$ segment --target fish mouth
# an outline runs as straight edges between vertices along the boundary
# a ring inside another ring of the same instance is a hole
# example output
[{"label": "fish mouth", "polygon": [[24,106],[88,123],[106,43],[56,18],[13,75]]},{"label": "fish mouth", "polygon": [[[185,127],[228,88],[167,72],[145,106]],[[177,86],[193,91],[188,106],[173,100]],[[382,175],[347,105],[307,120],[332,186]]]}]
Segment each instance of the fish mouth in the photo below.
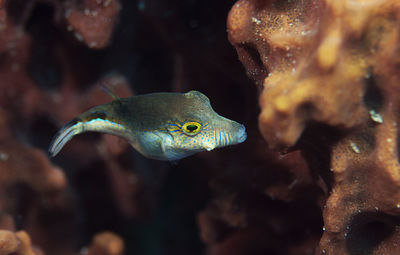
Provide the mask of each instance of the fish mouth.
[{"label": "fish mouth", "polygon": [[247,135],[246,130],[244,125],[241,125],[242,128],[241,129],[239,132],[237,138],[238,136],[238,143],[242,143],[243,142],[247,139]]}]

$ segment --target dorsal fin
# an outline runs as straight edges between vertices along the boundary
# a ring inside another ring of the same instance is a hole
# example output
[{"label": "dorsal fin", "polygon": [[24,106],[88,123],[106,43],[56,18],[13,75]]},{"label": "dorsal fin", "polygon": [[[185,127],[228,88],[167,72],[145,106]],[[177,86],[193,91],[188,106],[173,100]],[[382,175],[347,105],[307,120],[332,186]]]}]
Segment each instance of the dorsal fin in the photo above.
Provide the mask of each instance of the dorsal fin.
[{"label": "dorsal fin", "polygon": [[119,97],[107,87],[105,83],[102,83],[100,86],[100,88],[114,100],[116,101],[120,101],[122,99]]}]

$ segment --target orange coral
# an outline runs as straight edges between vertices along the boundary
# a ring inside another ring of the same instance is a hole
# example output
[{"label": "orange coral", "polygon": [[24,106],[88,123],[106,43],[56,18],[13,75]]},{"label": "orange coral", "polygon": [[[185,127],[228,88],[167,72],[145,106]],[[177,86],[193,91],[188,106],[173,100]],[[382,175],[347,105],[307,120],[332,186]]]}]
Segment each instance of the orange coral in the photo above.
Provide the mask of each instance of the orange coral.
[{"label": "orange coral", "polygon": [[90,255],[122,255],[124,251],[124,244],[122,239],[118,236],[110,232],[103,232],[94,236],[92,243],[89,248],[87,254]]},{"label": "orange coral", "polygon": [[91,48],[101,49],[107,46],[109,42],[115,25],[117,21],[121,6],[118,0],[84,0],[82,6],[73,1],[68,2],[65,12],[66,18],[69,24],[68,30],[73,30],[77,39],[86,43]]},{"label": "orange coral", "polygon": [[[15,1],[8,1],[8,9],[2,7],[4,1],[0,1],[0,50],[1,60],[0,77],[2,81],[0,85],[0,226],[0,254],[27,255],[43,255],[42,251],[32,246],[32,242],[45,250],[47,254],[75,254],[76,231],[73,212],[75,204],[66,190],[68,184],[65,171],[51,163],[45,151],[32,144],[32,140],[28,140],[25,135],[19,136],[22,126],[26,125],[34,137],[39,137],[43,129],[50,128],[46,124],[50,119],[61,126],[80,112],[94,105],[110,101],[110,97],[100,90],[99,86],[95,86],[90,90],[78,96],[74,93],[76,81],[70,78],[62,80],[62,89],[57,93],[47,93],[38,86],[29,75],[29,62],[33,51],[37,50],[30,35],[24,31],[21,24],[15,24],[17,19],[8,14],[19,3]],[[123,253],[123,245],[118,237],[109,234],[106,238],[97,238],[95,242],[97,246],[103,246],[107,253],[94,252],[90,254],[108,254],[115,255]],[[96,38],[88,37],[87,44],[91,43],[95,39],[100,41],[95,47],[105,47],[109,40],[118,12],[114,11],[109,19],[103,19],[109,26],[102,24],[98,30],[102,34]],[[131,188],[129,180],[120,176],[128,175],[120,172],[121,166],[112,158],[109,164],[114,170],[109,174],[120,181],[115,188],[116,192],[124,193],[126,197],[131,198],[133,192],[123,192],[124,187]],[[102,80],[117,94],[131,95],[131,91],[128,87],[127,82],[119,76],[113,75]],[[110,149],[110,153],[116,157],[126,150],[127,146],[117,149],[108,141],[100,142],[98,151]],[[71,107],[65,107],[65,100],[76,100],[80,102]],[[119,1],[106,1],[113,8],[119,11]],[[89,155],[76,164],[82,165],[93,159]],[[66,51],[59,56],[59,63],[65,64]],[[31,2],[21,13],[32,11],[33,4]],[[34,122],[46,115],[46,121],[36,124]],[[101,9],[107,10],[107,3],[102,3]],[[96,18],[105,18],[100,10]],[[62,8],[55,2],[49,1],[56,8]],[[91,149],[92,155],[101,153]],[[15,233],[15,229],[24,229]],[[100,1],[92,3],[98,5]],[[49,141],[45,141],[46,148]],[[92,34],[97,31],[90,30]],[[127,214],[131,211],[125,210]]]},{"label": "orange coral", "polygon": [[32,247],[31,240],[28,234],[24,231],[19,231],[15,233],[5,230],[0,230],[0,254],[5,255],[13,254],[14,255],[43,255],[42,251],[36,248]]},{"label": "orange coral", "polygon": [[19,241],[15,234],[10,231],[5,230],[1,230],[0,233],[0,248],[1,254],[9,254],[14,252],[17,250],[19,243]]},{"label": "orange coral", "polygon": [[259,117],[259,127],[270,147],[280,150],[296,145],[308,156],[310,167],[323,176],[328,176],[333,172],[333,182],[329,176],[325,180],[332,189],[324,210],[325,231],[320,242],[320,250],[325,254],[396,254],[400,252],[399,240],[400,192],[400,169],[398,157],[398,128],[400,100],[399,94],[400,32],[400,2],[388,0],[368,1],[364,0],[352,1],[317,0],[279,1],[241,0],[234,5],[228,17],[229,37],[248,73],[263,89],[260,99],[261,113]]}]

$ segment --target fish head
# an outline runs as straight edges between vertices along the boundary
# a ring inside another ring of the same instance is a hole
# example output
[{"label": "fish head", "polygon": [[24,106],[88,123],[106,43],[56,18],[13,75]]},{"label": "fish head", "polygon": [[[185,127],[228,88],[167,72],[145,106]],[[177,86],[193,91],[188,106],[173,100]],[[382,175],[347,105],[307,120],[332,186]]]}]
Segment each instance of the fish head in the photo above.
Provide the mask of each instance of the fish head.
[{"label": "fish head", "polygon": [[216,148],[232,145],[244,142],[247,137],[244,125],[219,115],[213,109],[207,96],[197,91],[191,91],[184,94],[185,98],[180,110],[179,116],[176,115],[166,126],[167,133],[169,137],[165,139],[163,146],[165,153],[175,160],[188,156],[201,151],[210,151]]}]

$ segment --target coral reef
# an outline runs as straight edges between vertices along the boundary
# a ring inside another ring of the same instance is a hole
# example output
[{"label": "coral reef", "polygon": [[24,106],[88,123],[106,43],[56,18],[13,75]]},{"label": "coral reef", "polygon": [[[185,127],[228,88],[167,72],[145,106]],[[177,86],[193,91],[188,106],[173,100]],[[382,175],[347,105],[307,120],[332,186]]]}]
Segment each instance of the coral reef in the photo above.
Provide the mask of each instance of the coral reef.
[{"label": "coral reef", "polygon": [[[134,152],[126,142],[111,136],[89,134],[73,139],[57,158],[49,159],[45,154],[54,133],[64,124],[88,108],[112,100],[98,87],[104,82],[119,96],[126,97],[136,93],[160,91],[186,91],[197,88],[212,98],[213,106],[226,116],[241,119],[252,118],[253,133],[257,133],[255,123],[254,89],[245,85],[247,81],[230,45],[226,40],[224,16],[203,14],[196,18],[196,10],[204,7],[187,3],[180,5],[163,2],[107,1],[61,1],[11,0],[1,2],[0,19],[0,231],[6,231],[1,252],[15,254],[48,254],[61,255],[92,254],[161,254],[165,252],[177,254],[202,254],[205,248],[197,236],[196,214],[203,209],[210,196],[208,182],[223,167],[218,155],[229,154],[229,150],[216,151],[216,155],[202,154],[175,165],[145,159]],[[244,100],[248,103],[240,109],[232,109],[230,100]],[[221,3],[213,12],[226,14],[231,3]],[[221,92],[229,89],[231,95],[228,99]],[[249,108],[254,114],[246,118]],[[231,70],[238,75],[232,77]]]},{"label": "coral reef", "polygon": [[1,230],[0,233],[1,244],[0,245],[0,253],[6,255],[6,254],[27,255],[41,255],[44,253],[43,252],[36,248],[32,247],[31,241],[29,236],[26,232],[22,231],[19,231],[15,233],[5,230]]},{"label": "coral reef", "polygon": [[[0,254],[105,255],[140,254],[285,254],[290,255],[335,254],[399,254],[400,210],[398,144],[400,4],[393,0],[295,0],[239,0],[232,7],[232,1],[90,0],[0,0]],[[74,138],[55,159],[46,157],[47,147],[56,131],[75,116],[91,107],[111,100],[98,86],[104,83],[120,97],[159,91],[185,91],[196,89],[207,95],[216,111],[247,126],[248,140],[242,145],[199,154],[182,160],[177,165],[145,159],[133,150],[126,141],[107,135],[87,134]]]},{"label": "coral reef", "polygon": [[[43,88],[51,82],[57,81],[57,77],[52,76],[52,66],[42,65],[52,63],[47,61],[55,55],[42,57],[31,52],[40,51],[37,45],[37,31],[32,27],[30,35],[26,30],[34,12],[36,3],[32,1],[17,14],[16,10],[21,2],[15,1],[1,2],[0,52],[1,58],[0,76],[2,80],[0,98],[0,153],[1,185],[0,192],[1,230],[1,254],[39,255],[45,253],[34,247],[39,246],[48,254],[75,254],[75,245],[78,235],[72,234],[78,230],[74,214],[76,203],[67,189],[69,184],[64,171],[49,161],[43,147],[47,146],[48,141],[42,140],[45,133],[55,131],[56,127],[52,122],[57,119],[61,124],[85,108],[108,101],[108,96],[96,88],[80,95],[73,94],[74,84],[70,79],[63,80],[59,93],[47,93]],[[115,92],[127,95],[131,93],[123,78],[114,75],[103,79],[111,87],[117,86]],[[98,47],[104,47],[109,40],[112,27],[108,31],[101,27],[101,35],[94,36],[99,40]],[[113,236],[109,238],[101,238],[95,242],[94,246],[119,242],[118,246],[122,245],[120,240]],[[96,247],[91,254],[122,254],[121,247],[109,248],[105,245],[106,252],[96,252]],[[66,61],[67,52],[58,51],[57,63],[67,71]],[[64,100],[73,100],[79,104],[68,108]],[[55,1],[50,3],[58,12],[61,5]],[[40,73],[31,65],[42,64]],[[46,39],[42,37],[43,47],[48,47]],[[103,20],[108,20],[107,15],[99,17]],[[86,163],[75,161],[78,166]],[[119,16],[115,12],[113,20]],[[90,162],[90,154],[85,160]],[[126,192],[126,197],[133,193]],[[30,245],[32,237],[34,246]],[[89,36],[88,43],[93,39]],[[106,150],[112,147],[104,146]],[[16,229],[26,229],[15,232]],[[47,4],[41,7],[48,8]],[[69,20],[72,22],[79,18]]]},{"label": "coral reef", "polygon": [[93,239],[92,243],[89,248],[86,254],[91,255],[119,255],[123,254],[124,250],[124,246],[123,242],[120,237],[112,233],[108,232],[104,232],[96,235]]},{"label": "coral reef", "polygon": [[68,30],[74,31],[76,38],[83,41],[91,48],[95,48],[100,49],[106,47],[110,41],[112,32],[119,15],[118,15],[121,7],[118,0],[104,0],[99,1],[93,0],[86,0],[78,6],[77,1],[70,1],[65,4],[67,6],[65,12],[66,19],[69,25]]},{"label": "coral reef", "polygon": [[259,117],[259,127],[270,147],[282,151],[292,148],[300,149],[307,160],[314,176],[321,176],[330,193],[323,208],[324,232],[317,253],[330,254],[396,254],[400,252],[399,242],[400,212],[400,188],[398,150],[399,90],[399,42],[400,6],[397,1],[317,1],[313,0],[295,1],[271,1],[243,0],[236,3],[229,14],[228,23],[229,37],[248,73],[263,89],[260,99],[261,113]]}]

